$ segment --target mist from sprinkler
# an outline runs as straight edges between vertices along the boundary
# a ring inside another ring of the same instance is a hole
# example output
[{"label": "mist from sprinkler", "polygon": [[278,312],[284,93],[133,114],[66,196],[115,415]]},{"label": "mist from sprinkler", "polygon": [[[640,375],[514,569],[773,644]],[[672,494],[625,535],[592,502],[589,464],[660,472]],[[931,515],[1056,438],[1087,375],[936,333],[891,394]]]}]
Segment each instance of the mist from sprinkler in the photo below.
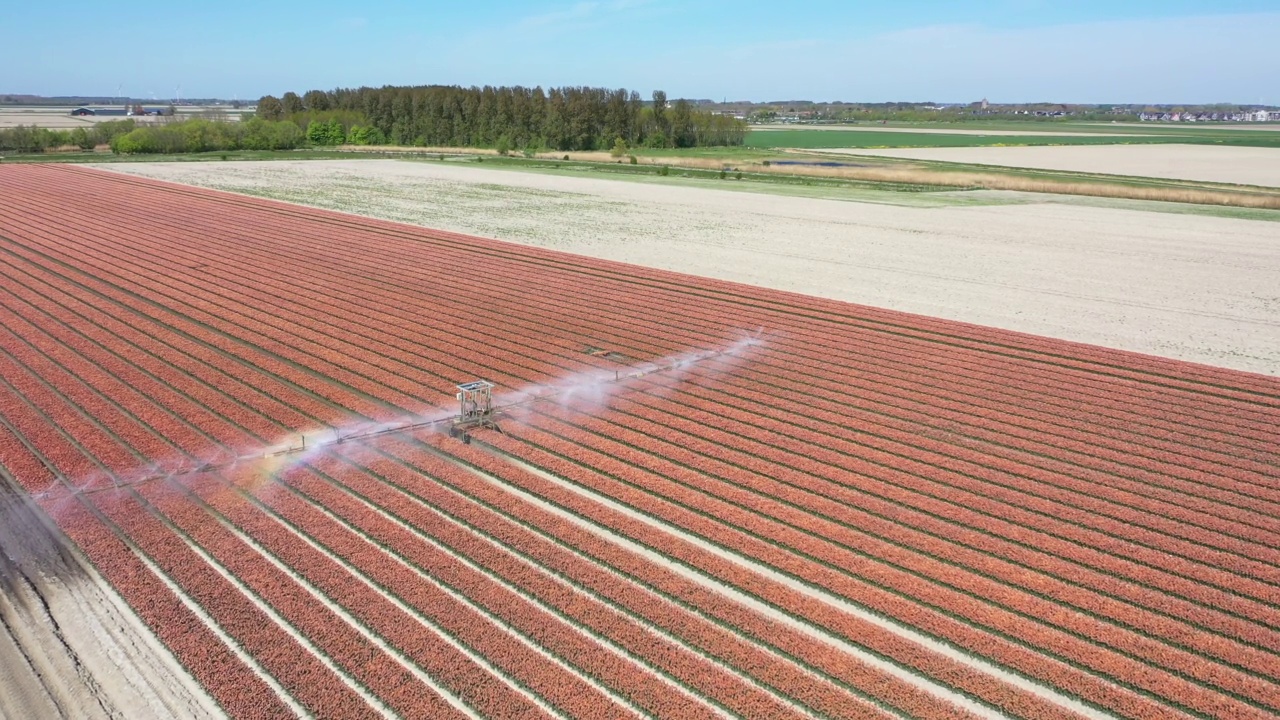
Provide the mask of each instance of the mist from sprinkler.
[{"label": "mist from sprinkler", "polygon": [[[239,452],[220,450],[212,457],[204,460],[181,457],[152,462],[122,476],[100,470],[72,481],[66,478],[54,479],[47,489],[31,496],[42,504],[82,494],[152,482],[164,484],[203,473],[234,469],[242,463],[254,463],[273,459],[280,463],[271,470],[274,476],[329,454],[344,444],[361,445],[367,440],[383,435],[437,428],[457,418],[457,412],[429,405],[424,411],[389,421],[355,421],[297,433],[271,446]],[[602,406],[631,380],[660,374],[670,379],[659,387],[673,387],[687,369],[712,358],[742,358],[750,349],[767,344],[761,328],[723,348],[680,353],[617,370],[593,369],[564,376],[552,382],[533,384],[494,395],[493,409],[514,420],[514,412],[534,403],[553,402],[562,407],[579,410]]]}]

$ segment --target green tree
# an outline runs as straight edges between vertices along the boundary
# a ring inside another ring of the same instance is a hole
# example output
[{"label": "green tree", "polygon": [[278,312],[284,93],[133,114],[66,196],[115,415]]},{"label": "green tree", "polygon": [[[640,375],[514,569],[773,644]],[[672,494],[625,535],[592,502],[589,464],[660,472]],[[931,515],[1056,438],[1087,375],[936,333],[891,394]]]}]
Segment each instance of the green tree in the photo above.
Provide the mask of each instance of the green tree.
[{"label": "green tree", "polygon": [[611,157],[616,158],[621,158],[627,154],[629,149],[625,140],[618,136],[614,142],[613,147],[610,152]]},{"label": "green tree", "polygon": [[292,115],[304,111],[306,108],[301,98],[295,93],[290,91],[285,93],[282,100],[284,115]]},{"label": "green tree", "polygon": [[670,126],[670,139],[673,145],[678,148],[693,147],[696,142],[694,127],[693,108],[687,100],[681,99],[675,102],[671,111]]},{"label": "green tree", "polygon": [[660,129],[665,131],[666,123],[666,116],[667,96],[664,90],[655,90],[652,94],[652,101],[653,121]]},{"label": "green tree", "polygon": [[306,133],[307,141],[316,146],[333,146],[342,144],[345,140],[347,135],[341,122],[337,118],[326,121],[314,120],[309,123]]},{"label": "green tree", "polygon": [[553,88],[424,86],[345,89],[308,92],[303,98],[288,92],[280,102],[281,114],[258,113],[265,119],[287,119],[295,122],[304,135],[308,135],[313,121],[325,123],[336,117],[342,122],[345,142],[354,126],[371,127],[382,133],[383,141],[401,145],[494,147],[505,134],[511,149],[532,147],[562,152],[612,148],[619,137],[631,148],[642,146],[667,147],[741,143],[746,135],[746,123],[706,113],[686,104],[688,120],[682,119],[679,135],[670,127],[675,108],[668,109],[665,92],[656,91],[652,105],[643,104],[638,93],[604,88],[578,87]]},{"label": "green tree", "polygon": [[70,142],[83,150],[91,150],[97,145],[86,128],[75,128],[72,132],[70,138]]},{"label": "green tree", "polygon": [[328,128],[327,123],[323,123],[319,121],[312,120],[307,127],[306,136],[309,143],[319,146],[328,144]]},{"label": "green tree", "polygon": [[316,111],[324,111],[332,109],[330,99],[326,92],[318,90],[312,90],[305,93],[302,99],[302,103],[307,110]]},{"label": "green tree", "polygon": [[277,98],[270,95],[266,95],[259,99],[255,113],[257,117],[270,121],[276,121],[282,119],[285,112],[283,103]]}]

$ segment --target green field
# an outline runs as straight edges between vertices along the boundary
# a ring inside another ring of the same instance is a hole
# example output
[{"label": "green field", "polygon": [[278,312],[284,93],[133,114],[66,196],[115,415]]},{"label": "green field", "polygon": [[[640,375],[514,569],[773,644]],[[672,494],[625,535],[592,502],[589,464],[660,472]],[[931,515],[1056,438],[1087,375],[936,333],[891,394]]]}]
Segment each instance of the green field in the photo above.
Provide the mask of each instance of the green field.
[{"label": "green field", "polygon": [[988,135],[852,130],[798,129],[792,130],[754,130],[747,135],[746,144],[748,148],[916,148],[1071,145],[1160,144],[1176,143],[1191,144],[1210,144],[1280,148],[1280,132],[1250,132],[1238,130],[1209,128],[1189,130],[1178,128],[1178,132],[1161,130],[1150,135],[1132,134],[1113,136],[1104,134],[1086,135],[1001,135],[997,130]]}]

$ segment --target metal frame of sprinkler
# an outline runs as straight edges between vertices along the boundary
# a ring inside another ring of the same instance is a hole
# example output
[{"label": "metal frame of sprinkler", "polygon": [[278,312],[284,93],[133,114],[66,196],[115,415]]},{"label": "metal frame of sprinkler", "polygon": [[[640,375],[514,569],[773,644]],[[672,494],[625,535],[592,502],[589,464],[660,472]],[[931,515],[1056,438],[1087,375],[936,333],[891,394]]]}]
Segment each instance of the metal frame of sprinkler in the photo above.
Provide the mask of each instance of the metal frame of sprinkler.
[{"label": "metal frame of sprinkler", "polygon": [[465,445],[470,443],[471,437],[469,431],[478,428],[488,428],[502,431],[494,419],[495,415],[493,407],[492,392],[495,385],[487,380],[476,380],[455,386],[459,389],[456,397],[459,402],[459,416],[450,426],[449,435],[455,438],[461,437]]}]

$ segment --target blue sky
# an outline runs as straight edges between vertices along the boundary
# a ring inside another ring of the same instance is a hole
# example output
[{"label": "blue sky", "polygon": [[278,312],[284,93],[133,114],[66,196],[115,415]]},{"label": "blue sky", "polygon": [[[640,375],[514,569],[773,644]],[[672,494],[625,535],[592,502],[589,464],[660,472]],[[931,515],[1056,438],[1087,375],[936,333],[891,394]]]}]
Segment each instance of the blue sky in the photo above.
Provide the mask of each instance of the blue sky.
[{"label": "blue sky", "polygon": [[145,98],[200,97],[250,98],[292,90],[390,84],[599,85],[649,91],[662,87],[673,97],[746,99],[885,100],[1117,102],[1280,102],[1280,0],[999,0],[755,1],[751,0],[474,0],[455,2],[289,0],[184,4],[166,0],[135,0],[127,4],[61,0],[55,20],[45,6],[21,1],[6,10],[0,56],[0,93],[114,95],[120,85],[124,94]]}]

